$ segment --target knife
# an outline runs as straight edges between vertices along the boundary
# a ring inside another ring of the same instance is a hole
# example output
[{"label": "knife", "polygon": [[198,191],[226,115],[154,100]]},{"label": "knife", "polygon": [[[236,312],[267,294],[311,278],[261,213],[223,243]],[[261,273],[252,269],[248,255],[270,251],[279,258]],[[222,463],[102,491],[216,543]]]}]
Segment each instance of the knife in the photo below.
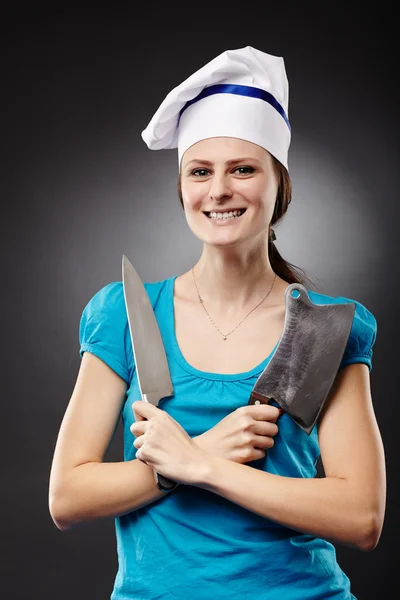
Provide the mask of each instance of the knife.
[{"label": "knife", "polygon": [[[168,364],[162,339],[152,306],[145,288],[139,276],[127,257],[123,254],[122,261],[122,275],[124,296],[139,386],[143,401],[149,402],[157,407],[160,400],[165,397],[173,395],[173,388],[170,376]],[[179,484],[159,474],[154,471],[155,480],[159,490],[164,492],[173,490]]]},{"label": "knife", "polygon": [[356,307],[355,302],[324,305],[312,303],[304,286],[294,282],[285,290],[285,304],[286,308],[283,332],[269,362],[257,380],[251,393],[248,404],[266,404],[272,399],[280,405],[303,431],[309,436],[324,405],[340,365],[350,333]]}]

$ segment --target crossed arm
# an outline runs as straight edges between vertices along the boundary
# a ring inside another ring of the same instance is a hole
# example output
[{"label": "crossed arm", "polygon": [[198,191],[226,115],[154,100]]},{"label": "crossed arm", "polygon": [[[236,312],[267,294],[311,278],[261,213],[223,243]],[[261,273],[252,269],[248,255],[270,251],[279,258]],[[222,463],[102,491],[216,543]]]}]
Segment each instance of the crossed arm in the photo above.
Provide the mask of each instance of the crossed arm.
[{"label": "crossed arm", "polygon": [[[354,364],[340,370],[319,420],[319,444],[326,477],[318,479],[289,478],[267,473],[204,452],[206,458],[198,471],[196,485],[218,494],[250,510],[294,529],[323,538],[355,546],[363,550],[372,550],[378,542],[383,525],[386,496],[386,482],[383,446],[374,414],[369,387],[369,373],[366,365]],[[126,383],[98,358],[86,352],[83,357],[75,388],[62,423],[55,451],[50,479],[49,505],[53,520],[60,529],[67,529],[81,522],[98,518],[126,514],[165,496],[156,486],[152,469],[139,460],[114,463],[102,462],[115,429],[126,390]],[[201,437],[193,439],[202,448]]]},{"label": "crossed arm", "polygon": [[383,445],[374,414],[370,392],[368,366],[361,364],[351,364],[339,372],[319,420],[319,444],[326,478],[309,479],[284,477],[255,469],[217,457],[206,463],[205,468],[199,479],[199,485],[232,501],[252,511],[289,527],[315,536],[353,546],[365,551],[374,550],[379,540],[383,526],[386,500],[386,477]]}]

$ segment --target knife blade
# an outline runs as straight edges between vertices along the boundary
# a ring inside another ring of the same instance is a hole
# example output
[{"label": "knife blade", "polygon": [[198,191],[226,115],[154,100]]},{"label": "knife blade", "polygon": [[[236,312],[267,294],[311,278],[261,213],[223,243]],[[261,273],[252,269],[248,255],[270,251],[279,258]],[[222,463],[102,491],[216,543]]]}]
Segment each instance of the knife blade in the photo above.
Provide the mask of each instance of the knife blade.
[{"label": "knife blade", "polygon": [[[174,393],[164,346],[156,318],[146,290],[138,274],[126,256],[122,256],[122,275],[124,295],[130,333],[134,355],[138,382],[143,401],[151,402],[156,407],[161,399]],[[155,480],[159,491],[170,491],[177,487],[177,483],[159,474],[154,471]]]},{"label": "knife blade", "polygon": [[256,382],[250,395],[249,404],[269,403],[272,398],[284,409],[299,427],[309,436],[325,403],[341,362],[351,330],[355,309],[355,303],[325,304],[314,304],[309,298],[306,288],[302,284],[295,283],[288,286],[285,292],[285,320],[282,334],[270,360]]}]

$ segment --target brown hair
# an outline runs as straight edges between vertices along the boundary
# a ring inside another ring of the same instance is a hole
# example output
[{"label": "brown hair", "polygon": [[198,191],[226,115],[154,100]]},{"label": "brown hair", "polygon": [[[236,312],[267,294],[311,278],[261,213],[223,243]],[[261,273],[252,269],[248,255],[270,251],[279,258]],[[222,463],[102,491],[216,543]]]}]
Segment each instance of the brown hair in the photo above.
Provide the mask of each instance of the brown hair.
[{"label": "brown hair", "polygon": [[[285,260],[280,254],[273,240],[270,231],[268,240],[269,250],[269,257],[272,269],[276,274],[289,284],[294,283],[298,283],[303,284],[306,288],[315,287],[315,285],[307,276],[304,270]],[[270,225],[270,228],[281,221],[287,210],[292,198],[292,184],[287,170],[275,157],[271,155],[276,176],[278,180],[278,190],[273,214]],[[181,174],[179,174],[177,189],[180,203],[182,208],[184,208],[181,185]]]}]

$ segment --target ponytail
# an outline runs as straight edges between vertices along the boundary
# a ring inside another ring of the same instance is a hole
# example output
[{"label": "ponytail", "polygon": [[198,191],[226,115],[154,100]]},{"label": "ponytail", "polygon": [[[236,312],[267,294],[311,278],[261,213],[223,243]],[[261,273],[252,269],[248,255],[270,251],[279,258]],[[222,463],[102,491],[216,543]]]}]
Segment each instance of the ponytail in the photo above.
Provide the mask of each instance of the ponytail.
[{"label": "ponytail", "polygon": [[274,237],[271,230],[274,225],[280,222],[287,211],[292,198],[292,184],[287,170],[275,157],[271,155],[275,172],[279,183],[278,188],[274,211],[270,225],[270,231],[268,243],[269,258],[272,269],[276,274],[289,284],[294,283],[299,283],[308,288],[317,286],[309,279],[304,270],[285,260],[279,252],[274,242]]}]

